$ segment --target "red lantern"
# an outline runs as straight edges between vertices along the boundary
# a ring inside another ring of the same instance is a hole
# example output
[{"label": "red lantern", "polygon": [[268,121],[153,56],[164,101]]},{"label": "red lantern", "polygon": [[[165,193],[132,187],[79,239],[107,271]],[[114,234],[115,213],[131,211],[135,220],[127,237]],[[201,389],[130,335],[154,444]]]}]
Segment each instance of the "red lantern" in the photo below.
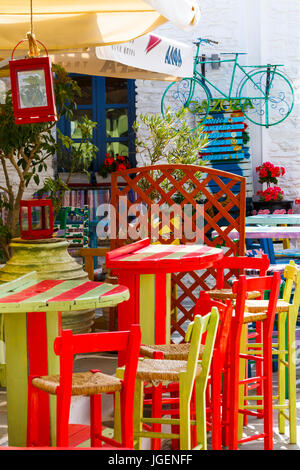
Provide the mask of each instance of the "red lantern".
[{"label": "red lantern", "polygon": [[52,238],[53,232],[53,209],[51,200],[47,199],[32,199],[30,200],[21,200],[20,205],[20,228],[21,238],[27,240],[32,240],[48,238]]},{"label": "red lantern", "polygon": [[11,60],[9,61],[11,84],[12,100],[15,119],[15,124],[24,124],[42,122],[55,121],[57,120],[55,99],[53,83],[53,78],[51,62],[49,57],[35,57],[13,60],[13,51]]}]

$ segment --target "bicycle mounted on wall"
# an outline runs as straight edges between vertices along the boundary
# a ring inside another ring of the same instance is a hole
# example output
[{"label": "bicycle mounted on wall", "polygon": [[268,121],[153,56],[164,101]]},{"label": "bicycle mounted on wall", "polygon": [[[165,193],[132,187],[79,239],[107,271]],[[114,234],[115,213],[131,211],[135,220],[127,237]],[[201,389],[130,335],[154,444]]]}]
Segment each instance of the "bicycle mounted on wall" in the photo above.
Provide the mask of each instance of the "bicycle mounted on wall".
[{"label": "bicycle mounted on wall", "polygon": [[[290,82],[277,68],[284,65],[241,65],[238,60],[240,56],[246,53],[223,53],[223,55],[233,55],[233,58],[221,60],[207,60],[199,55],[201,44],[218,44],[218,42],[208,39],[199,38],[195,43],[197,47],[192,77],[186,78],[173,82],[166,88],[161,101],[161,111],[164,117],[168,107],[171,113],[175,114],[183,108],[187,109],[185,120],[193,120],[193,124],[188,124],[194,129],[203,124],[209,113],[213,111],[213,105],[219,104],[224,107],[224,102],[228,101],[232,109],[240,110],[248,120],[255,124],[268,128],[280,123],[287,118],[293,109],[294,101],[294,91]],[[221,90],[205,76],[205,65],[210,64],[221,64],[224,63],[232,63],[233,67],[228,91]],[[233,90],[237,70],[241,71],[243,75],[234,95]],[[222,97],[217,100],[213,98],[214,89]],[[201,72],[196,68],[201,65]]]}]

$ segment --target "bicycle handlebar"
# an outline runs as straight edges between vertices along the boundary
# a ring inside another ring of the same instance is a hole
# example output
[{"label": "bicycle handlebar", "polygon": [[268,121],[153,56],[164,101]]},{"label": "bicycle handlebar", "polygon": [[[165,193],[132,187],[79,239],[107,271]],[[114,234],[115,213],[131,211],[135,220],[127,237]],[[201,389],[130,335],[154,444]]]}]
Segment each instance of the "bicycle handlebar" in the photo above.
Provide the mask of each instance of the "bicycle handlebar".
[{"label": "bicycle handlebar", "polygon": [[201,44],[203,41],[203,43],[212,44],[219,44],[218,41],[211,40],[206,38],[197,38],[197,41],[193,43],[196,44]]}]

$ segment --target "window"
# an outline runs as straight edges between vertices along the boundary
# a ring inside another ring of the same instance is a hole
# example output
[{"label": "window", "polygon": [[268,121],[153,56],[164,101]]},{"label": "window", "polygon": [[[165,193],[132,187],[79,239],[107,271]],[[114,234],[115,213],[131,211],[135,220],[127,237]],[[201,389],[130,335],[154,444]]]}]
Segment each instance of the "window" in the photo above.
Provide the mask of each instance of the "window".
[{"label": "window", "polygon": [[[79,141],[80,137],[77,123],[81,116],[87,115],[89,119],[97,122],[97,127],[94,131],[93,138],[93,143],[97,146],[99,150],[96,158],[92,165],[91,172],[97,172],[104,160],[106,152],[114,155],[121,154],[128,156],[132,167],[136,166],[134,136],[132,125],[135,120],[135,84],[134,80],[128,80],[120,78],[98,77],[93,76],[72,74],[72,78],[77,81],[81,89],[82,95],[77,101],[77,109],[74,113],[72,121],[67,120],[63,116],[58,123],[58,127],[62,133],[71,137],[75,141]],[[68,158],[63,157],[58,160],[58,171],[68,172]]]}]

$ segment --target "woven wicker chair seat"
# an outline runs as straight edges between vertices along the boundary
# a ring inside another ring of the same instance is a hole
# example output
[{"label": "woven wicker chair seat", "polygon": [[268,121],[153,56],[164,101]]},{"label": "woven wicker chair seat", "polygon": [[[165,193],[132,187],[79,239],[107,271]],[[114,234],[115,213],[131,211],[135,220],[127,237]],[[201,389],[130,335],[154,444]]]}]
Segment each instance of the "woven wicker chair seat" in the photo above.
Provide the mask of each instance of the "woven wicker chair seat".
[{"label": "woven wicker chair seat", "polygon": [[[246,311],[244,312],[243,323],[247,323],[265,320],[267,317],[267,313],[265,308],[265,311],[255,312],[250,312]],[[235,311],[233,311],[233,318],[235,315]]]},{"label": "woven wicker chair seat", "polygon": [[[234,299],[237,296],[233,293],[231,288],[225,288],[223,289],[214,289],[207,291],[207,292],[211,298],[218,300]],[[253,291],[248,293],[248,298],[251,299],[255,299],[259,297],[261,295],[259,291]]]},{"label": "woven wicker chair seat", "polygon": [[[137,379],[145,381],[179,381],[179,373],[186,370],[187,361],[179,360],[165,360],[147,359],[143,359],[139,361],[136,375]],[[196,375],[199,375],[201,372],[201,365],[197,365]]]},{"label": "woven wicker chair seat", "polygon": [[[140,350],[140,354],[144,356],[149,358],[153,358],[154,352],[162,352],[164,356],[164,359],[169,360],[182,360],[187,361],[190,348],[190,343],[181,343],[179,344],[157,345],[141,345]],[[200,347],[200,358],[202,354],[204,346],[202,344]]]},{"label": "woven wicker chair seat", "polygon": [[244,318],[243,322],[246,323],[261,321],[266,319],[267,317],[267,312],[249,312],[245,311],[244,314]]},{"label": "woven wicker chair seat", "polygon": [[[266,311],[268,306],[268,300],[246,300],[246,307],[248,312],[257,312]],[[290,304],[287,302],[282,300],[278,300],[277,303],[276,312],[278,313],[283,312],[287,312]]]},{"label": "woven wicker chair seat", "polygon": [[[113,376],[107,375],[100,372],[80,372],[72,374],[72,395],[91,395],[119,391],[122,389],[122,385],[121,380]],[[59,375],[55,375],[51,376],[35,377],[32,382],[34,386],[51,394],[56,394],[56,391],[59,384]]]}]

